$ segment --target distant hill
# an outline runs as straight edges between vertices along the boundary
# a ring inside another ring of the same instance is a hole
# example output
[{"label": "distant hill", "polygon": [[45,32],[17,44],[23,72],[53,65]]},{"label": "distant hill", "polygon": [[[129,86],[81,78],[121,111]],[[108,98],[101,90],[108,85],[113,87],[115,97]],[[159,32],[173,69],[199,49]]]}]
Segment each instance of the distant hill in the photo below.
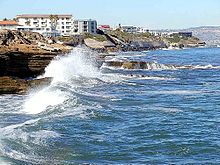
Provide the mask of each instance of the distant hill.
[{"label": "distant hill", "polygon": [[208,46],[216,45],[220,45],[220,26],[200,26],[202,27],[197,27],[185,29],[181,29],[169,30],[170,29],[162,30],[155,30],[158,32],[184,32],[189,31],[193,32],[193,36],[194,36],[207,43]]},{"label": "distant hill", "polygon": [[220,45],[220,26],[201,26],[203,27],[198,27],[186,29],[183,30],[186,31],[192,31],[194,36],[195,36],[204,41],[208,44],[206,45]]}]

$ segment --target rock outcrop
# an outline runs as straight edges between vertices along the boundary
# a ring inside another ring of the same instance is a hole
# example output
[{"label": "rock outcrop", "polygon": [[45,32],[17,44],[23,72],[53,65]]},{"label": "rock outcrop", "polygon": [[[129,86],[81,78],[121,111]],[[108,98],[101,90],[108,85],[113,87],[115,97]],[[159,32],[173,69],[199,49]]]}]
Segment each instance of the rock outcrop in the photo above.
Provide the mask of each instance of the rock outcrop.
[{"label": "rock outcrop", "polygon": [[150,70],[171,69],[175,69],[179,68],[179,66],[164,64],[160,64],[155,62],[151,62],[137,61],[123,61],[125,62],[119,61],[109,61],[105,63],[106,66],[118,68],[129,69],[133,70],[134,69],[143,69]]},{"label": "rock outcrop", "polygon": [[43,73],[45,68],[50,62],[57,54],[54,53],[42,52],[38,54],[32,53],[27,53],[16,51],[18,52],[9,52],[4,54],[0,54],[0,76],[15,76],[20,78],[35,77]]},{"label": "rock outcrop", "polygon": [[[13,76],[21,78],[35,77],[43,73],[45,68],[50,62],[53,58],[59,54],[64,54],[69,52],[70,48],[66,46],[59,44],[48,44],[48,40],[38,33],[30,32],[25,32],[6,30],[0,30],[0,76]],[[54,48],[55,51],[50,51]],[[44,47],[41,47],[43,43]]]},{"label": "rock outcrop", "polygon": [[[70,52],[71,48],[60,44],[56,44],[49,42],[50,40],[44,37],[38,33],[28,32],[24,32],[8,30],[0,30],[0,94],[19,94],[24,93],[31,87],[39,86],[40,84],[49,82],[49,79],[38,80],[32,79],[43,73],[46,67],[51,61],[55,57],[59,54],[64,54]],[[32,80],[27,81],[30,77]]]},{"label": "rock outcrop", "polygon": [[[198,68],[191,65],[182,65],[184,66],[176,65],[166,64],[162,64],[155,62],[137,61],[108,61],[104,63],[104,66],[118,68],[133,70],[136,69],[153,70],[168,70],[185,69],[194,69]],[[205,67],[201,66],[201,70],[202,69]]]},{"label": "rock outcrop", "polygon": [[26,81],[25,80],[9,77],[8,77],[4,76],[6,77],[0,77],[0,94],[20,94],[25,93],[26,90],[27,92],[28,85]]},{"label": "rock outcrop", "polygon": [[5,45],[20,44],[33,44],[39,42],[47,42],[47,41],[41,34],[32,32],[23,32],[19,31],[5,30],[0,30],[0,45]]},{"label": "rock outcrop", "polygon": [[26,80],[13,77],[5,76],[1,77],[0,78],[0,95],[3,94],[24,94],[31,88],[36,88],[36,87],[48,85],[51,82],[51,78],[36,79],[30,80]]}]

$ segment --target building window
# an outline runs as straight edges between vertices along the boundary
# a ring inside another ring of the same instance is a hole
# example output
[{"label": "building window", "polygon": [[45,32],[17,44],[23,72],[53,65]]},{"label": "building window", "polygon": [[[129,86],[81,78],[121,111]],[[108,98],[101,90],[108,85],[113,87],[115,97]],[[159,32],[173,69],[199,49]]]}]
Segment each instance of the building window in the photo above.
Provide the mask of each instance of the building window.
[{"label": "building window", "polygon": [[66,29],[71,29],[71,26],[66,26]]}]

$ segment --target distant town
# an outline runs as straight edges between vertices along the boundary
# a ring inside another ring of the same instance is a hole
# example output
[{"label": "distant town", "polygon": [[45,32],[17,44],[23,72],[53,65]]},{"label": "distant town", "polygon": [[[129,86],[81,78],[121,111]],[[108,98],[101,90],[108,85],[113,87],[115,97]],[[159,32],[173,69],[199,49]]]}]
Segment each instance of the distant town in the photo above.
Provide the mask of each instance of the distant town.
[{"label": "distant town", "polygon": [[[119,27],[123,32],[132,33],[144,33],[149,32],[157,36],[167,36],[177,32],[165,32],[153,30],[149,30],[148,28],[144,27],[130,26],[124,25],[120,25],[117,27],[112,28],[110,25],[99,25],[97,24],[97,20],[89,19],[74,19],[73,15],[69,14],[58,15],[40,14],[21,14],[23,15],[18,15],[13,19],[12,20],[5,18],[6,19],[0,21],[0,29],[4,29],[24,31],[28,31],[37,32],[46,36],[64,36],[79,35],[85,33],[96,34],[98,29],[105,31],[109,31],[118,29]],[[185,36],[190,37],[192,36],[192,32],[181,32],[181,35]]]},{"label": "distant town", "polygon": [[14,30],[22,32],[31,32],[38,33],[48,38],[55,38],[56,42],[63,43],[70,46],[75,46],[80,44],[84,44],[89,47],[93,49],[97,50],[101,52],[124,51],[149,50],[163,48],[173,48],[196,47],[205,46],[206,43],[193,35],[192,31],[183,31],[151,30],[146,27],[140,27],[133,25],[126,25],[120,24],[116,27],[112,27],[107,24],[103,25],[98,24],[98,21],[93,19],[78,19],[74,18],[72,14],[59,14],[61,15],[53,14],[21,14],[12,19],[6,18],[0,21],[0,29],[10,30]]}]

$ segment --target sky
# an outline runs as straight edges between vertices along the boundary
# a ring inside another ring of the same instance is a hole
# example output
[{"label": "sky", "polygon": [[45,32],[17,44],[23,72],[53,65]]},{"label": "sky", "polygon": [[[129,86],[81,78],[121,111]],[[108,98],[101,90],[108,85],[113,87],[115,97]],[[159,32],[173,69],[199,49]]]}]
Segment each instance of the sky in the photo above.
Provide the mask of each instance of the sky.
[{"label": "sky", "polygon": [[0,19],[7,18],[14,18],[18,14],[73,14],[74,18],[81,19],[85,19],[89,18],[98,20],[98,24],[108,24],[112,26],[117,26],[119,23],[123,25],[132,25],[149,28],[150,29],[176,29],[192,27],[203,26],[216,26],[220,25],[220,0],[0,0]]}]

